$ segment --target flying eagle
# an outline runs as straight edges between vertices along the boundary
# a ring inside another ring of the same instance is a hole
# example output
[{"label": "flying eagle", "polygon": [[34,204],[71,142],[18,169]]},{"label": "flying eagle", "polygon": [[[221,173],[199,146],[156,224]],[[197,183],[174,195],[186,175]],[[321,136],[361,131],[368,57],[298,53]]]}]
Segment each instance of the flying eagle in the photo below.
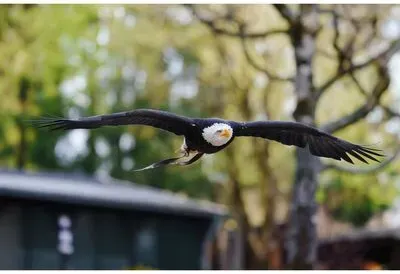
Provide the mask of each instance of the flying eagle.
[{"label": "flying eagle", "polygon": [[[170,132],[184,137],[182,145],[179,150],[182,155],[180,157],[167,159],[152,164],[144,168],[138,169],[136,171],[148,169],[171,164],[182,165],[187,165],[195,162],[205,154],[213,154],[225,148],[237,137],[247,136],[258,137],[279,142],[285,145],[305,148],[307,147],[312,155],[339,160],[344,160],[354,165],[350,155],[367,164],[366,158],[379,162],[375,157],[384,155],[380,154],[380,150],[351,143],[326,133],[318,129],[301,123],[289,121],[262,121],[240,122],[215,118],[190,118],[165,111],[150,109],[137,109],[132,111],[114,113],[112,114],[91,116],[75,120],[69,119],[63,119],[47,118],[36,120],[36,126],[41,127],[46,127],[53,130],[92,129],[107,126],[134,125],[146,125]],[[190,157],[185,161],[181,160]]]}]

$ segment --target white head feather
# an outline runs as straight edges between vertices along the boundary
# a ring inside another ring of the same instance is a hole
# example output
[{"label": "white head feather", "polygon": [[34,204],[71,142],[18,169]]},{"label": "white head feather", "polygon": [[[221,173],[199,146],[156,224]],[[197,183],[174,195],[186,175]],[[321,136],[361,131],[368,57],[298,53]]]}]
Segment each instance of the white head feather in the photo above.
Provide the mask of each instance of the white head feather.
[{"label": "white head feather", "polygon": [[[206,128],[204,128],[202,135],[205,140],[209,143],[214,146],[221,146],[227,143],[232,137],[233,133],[233,129],[228,124],[220,123],[216,123]],[[230,133],[229,136],[221,136],[221,132],[225,131],[223,130],[226,130]]]}]

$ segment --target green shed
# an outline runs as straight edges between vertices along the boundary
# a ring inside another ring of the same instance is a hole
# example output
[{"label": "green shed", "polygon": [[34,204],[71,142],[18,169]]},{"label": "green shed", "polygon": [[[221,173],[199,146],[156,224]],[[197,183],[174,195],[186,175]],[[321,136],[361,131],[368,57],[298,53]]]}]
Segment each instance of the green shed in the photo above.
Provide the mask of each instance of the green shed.
[{"label": "green shed", "polygon": [[228,214],[223,206],[207,202],[194,201],[173,193],[150,187],[112,179],[89,178],[70,174],[32,173],[13,171],[0,171],[0,254],[8,254],[0,257],[0,269],[28,270],[33,269],[74,269],[78,270],[127,269],[142,267],[171,270],[192,270],[209,268],[209,263],[204,249],[206,240],[213,236],[215,229]]}]

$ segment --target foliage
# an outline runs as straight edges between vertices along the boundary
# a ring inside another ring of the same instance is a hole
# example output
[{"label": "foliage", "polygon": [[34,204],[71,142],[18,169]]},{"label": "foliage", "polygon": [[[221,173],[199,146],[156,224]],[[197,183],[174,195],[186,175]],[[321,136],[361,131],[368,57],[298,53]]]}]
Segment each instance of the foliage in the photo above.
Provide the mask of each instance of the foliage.
[{"label": "foliage", "polygon": [[[50,132],[24,127],[28,149],[24,152],[24,163],[19,167],[16,160],[22,137],[17,123],[38,115],[67,116],[91,115],[147,107],[166,109],[187,114],[200,115],[200,108],[193,108],[193,102],[183,99],[173,106],[169,104],[173,86],[186,76],[183,70],[169,79],[167,70],[172,58],[179,58],[184,55],[184,67],[196,66],[196,61],[191,52],[182,50],[182,55],[174,49],[174,45],[167,45],[166,36],[150,40],[142,32],[150,27],[155,36],[162,36],[169,31],[155,28],[148,20],[153,16],[157,16],[164,11],[145,8],[136,16],[137,8],[128,7],[59,5],[55,6],[38,5],[26,7],[20,5],[2,6],[2,12],[9,15],[1,26],[3,38],[0,44],[1,58],[0,69],[5,73],[0,80],[2,97],[9,100],[3,100],[0,115],[4,118],[0,128],[0,146],[1,164],[8,167],[43,169],[61,169],[88,173],[105,172],[114,177],[185,192],[192,196],[209,198],[212,191],[211,184],[201,170],[201,166],[195,166],[184,173],[180,170],[156,170],[152,173],[132,173],[129,169],[156,161],[172,154],[182,140],[175,140],[168,134],[151,129],[119,128],[110,128],[91,131],[61,132]],[[27,83],[24,99],[20,93],[22,80]],[[80,143],[83,138],[83,147],[74,150],[76,142]],[[167,57],[168,52],[174,56]]]},{"label": "foliage", "polygon": [[349,222],[356,226],[363,226],[376,214],[382,212],[390,207],[391,203],[396,196],[397,192],[393,185],[381,185],[378,180],[372,176],[363,176],[355,179],[350,182],[346,181],[346,175],[342,174],[333,174],[331,179],[327,185],[321,187],[319,195],[319,202],[325,204],[332,214],[333,217],[339,220]]}]

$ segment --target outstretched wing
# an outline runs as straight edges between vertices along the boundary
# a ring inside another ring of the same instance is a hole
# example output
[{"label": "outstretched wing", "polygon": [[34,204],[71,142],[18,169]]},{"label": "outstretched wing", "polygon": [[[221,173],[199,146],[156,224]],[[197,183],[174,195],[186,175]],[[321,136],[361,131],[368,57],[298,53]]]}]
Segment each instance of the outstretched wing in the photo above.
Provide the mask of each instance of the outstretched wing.
[{"label": "outstretched wing", "polygon": [[286,145],[292,146],[292,145],[303,148],[308,147],[311,154],[321,157],[330,158],[338,160],[342,159],[352,164],[354,164],[350,157],[347,155],[349,154],[363,162],[368,163],[365,158],[379,162],[375,157],[383,156],[380,150],[354,144],[325,133],[313,127],[305,125],[300,123],[287,121],[258,121],[254,122],[247,122],[241,123],[235,130],[235,136],[251,136],[264,138],[276,141]]},{"label": "outstretched wing", "polygon": [[188,133],[193,126],[193,120],[189,118],[164,111],[149,109],[138,109],[132,111],[122,112],[105,115],[90,116],[75,120],[67,119],[62,119],[46,118],[33,121],[36,126],[41,128],[44,127],[49,128],[52,130],[57,130],[61,129],[65,130],[76,129],[92,129],[107,126],[132,125],[145,125],[150,126],[171,132],[177,135],[184,135]]}]

